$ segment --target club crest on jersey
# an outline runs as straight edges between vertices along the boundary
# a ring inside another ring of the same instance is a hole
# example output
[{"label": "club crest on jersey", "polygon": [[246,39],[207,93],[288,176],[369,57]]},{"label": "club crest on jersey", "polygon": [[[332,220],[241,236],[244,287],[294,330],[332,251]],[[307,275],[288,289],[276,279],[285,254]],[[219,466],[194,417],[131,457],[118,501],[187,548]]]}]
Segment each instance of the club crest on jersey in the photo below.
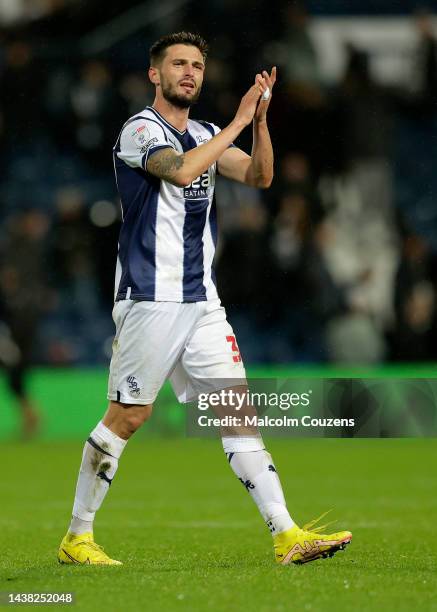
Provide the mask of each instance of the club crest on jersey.
[{"label": "club crest on jersey", "polygon": [[213,185],[212,179],[212,175],[208,170],[201,175],[195,179],[188,185],[183,188],[184,196],[185,199],[206,199],[209,195],[209,190]]},{"label": "club crest on jersey", "polygon": [[129,388],[129,393],[132,397],[136,398],[140,395],[141,391],[141,390],[135,377],[133,376],[129,376],[127,377],[127,381]]}]

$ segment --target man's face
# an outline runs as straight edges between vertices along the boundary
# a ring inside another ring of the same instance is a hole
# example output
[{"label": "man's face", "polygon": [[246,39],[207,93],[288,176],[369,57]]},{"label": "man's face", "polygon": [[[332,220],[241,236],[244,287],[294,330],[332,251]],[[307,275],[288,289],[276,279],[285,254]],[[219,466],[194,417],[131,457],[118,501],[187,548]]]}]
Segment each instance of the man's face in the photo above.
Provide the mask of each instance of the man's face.
[{"label": "man's face", "polygon": [[182,108],[188,108],[197,101],[200,94],[205,66],[202,54],[198,48],[191,45],[178,44],[168,47],[160,66],[156,67],[159,73],[160,81],[163,97],[173,105]]}]

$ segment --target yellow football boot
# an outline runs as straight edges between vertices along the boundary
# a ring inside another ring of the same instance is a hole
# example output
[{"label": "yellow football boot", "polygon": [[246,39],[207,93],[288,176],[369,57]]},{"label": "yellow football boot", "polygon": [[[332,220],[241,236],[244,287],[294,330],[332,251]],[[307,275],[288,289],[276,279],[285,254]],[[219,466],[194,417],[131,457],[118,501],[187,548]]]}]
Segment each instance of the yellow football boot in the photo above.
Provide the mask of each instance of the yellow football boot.
[{"label": "yellow football boot", "polygon": [[122,562],[112,559],[104,552],[103,548],[96,544],[93,538],[93,534],[90,532],[79,535],[67,533],[61,543],[58,553],[58,561],[63,564],[109,565],[122,565]]},{"label": "yellow football boot", "polygon": [[273,537],[276,562],[283,565],[287,565],[291,563],[300,564],[306,563],[321,558],[325,558],[332,557],[337,551],[342,550],[349,544],[352,538],[352,533],[348,531],[342,531],[326,535],[319,532],[328,525],[314,528],[314,526],[326,513],[314,520],[300,528],[296,525],[290,529]]}]

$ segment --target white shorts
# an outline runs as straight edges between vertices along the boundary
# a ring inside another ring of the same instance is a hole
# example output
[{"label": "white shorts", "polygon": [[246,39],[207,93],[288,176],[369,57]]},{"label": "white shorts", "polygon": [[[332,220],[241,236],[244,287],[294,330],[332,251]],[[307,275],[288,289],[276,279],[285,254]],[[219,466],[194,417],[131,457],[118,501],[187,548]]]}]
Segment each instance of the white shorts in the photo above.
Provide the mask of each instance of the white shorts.
[{"label": "white shorts", "polygon": [[226,314],[219,299],[207,301],[186,303],[122,300],[115,303],[113,314],[116,330],[109,376],[108,399],[130,404],[152,404],[165,381],[169,378],[179,402],[193,401],[200,393],[217,391],[223,388],[246,383],[245,371],[232,328],[226,319]]}]

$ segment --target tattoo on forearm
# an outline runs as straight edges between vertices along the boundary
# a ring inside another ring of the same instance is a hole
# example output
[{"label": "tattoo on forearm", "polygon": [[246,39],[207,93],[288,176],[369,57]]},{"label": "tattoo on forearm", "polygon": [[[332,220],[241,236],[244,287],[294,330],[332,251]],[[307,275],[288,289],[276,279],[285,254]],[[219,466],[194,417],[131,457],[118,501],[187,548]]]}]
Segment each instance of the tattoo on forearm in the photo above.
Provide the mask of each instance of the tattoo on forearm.
[{"label": "tattoo on forearm", "polygon": [[159,151],[150,157],[147,163],[147,170],[152,174],[164,180],[172,181],[175,176],[177,171],[183,166],[185,157],[184,154],[177,154],[174,150],[166,149],[165,150]]}]

